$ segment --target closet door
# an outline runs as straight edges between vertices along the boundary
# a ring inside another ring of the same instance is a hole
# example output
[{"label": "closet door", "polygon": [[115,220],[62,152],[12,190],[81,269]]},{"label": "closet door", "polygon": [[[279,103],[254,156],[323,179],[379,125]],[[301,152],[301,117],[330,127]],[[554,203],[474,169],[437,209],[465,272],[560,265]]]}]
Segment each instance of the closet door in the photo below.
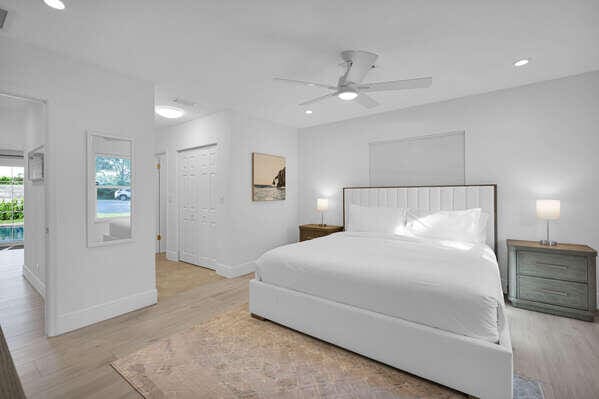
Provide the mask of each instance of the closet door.
[{"label": "closet door", "polygon": [[180,233],[179,240],[179,259],[185,262],[195,264],[199,264],[199,206],[198,208],[199,198],[200,178],[199,171],[200,153],[201,149],[191,149],[179,153],[178,171],[179,177],[179,202]]},{"label": "closet door", "polygon": [[200,265],[207,267],[214,268],[216,264],[216,191],[215,187],[216,175],[216,145],[201,148],[200,163],[200,201],[199,205],[200,229],[200,246],[199,255]]},{"label": "closet door", "polygon": [[216,201],[216,161],[217,153],[215,145],[180,152],[180,193],[179,197],[180,211],[180,260],[190,263],[215,269],[216,264],[216,230],[217,226]]}]

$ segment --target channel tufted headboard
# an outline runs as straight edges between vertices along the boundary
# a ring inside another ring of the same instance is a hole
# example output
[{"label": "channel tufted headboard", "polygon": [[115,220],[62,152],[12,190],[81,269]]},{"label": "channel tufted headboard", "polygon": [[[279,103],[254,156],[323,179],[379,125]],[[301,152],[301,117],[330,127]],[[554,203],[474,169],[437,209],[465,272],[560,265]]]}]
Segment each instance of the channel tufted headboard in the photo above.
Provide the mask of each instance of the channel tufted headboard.
[{"label": "channel tufted headboard", "polygon": [[343,187],[343,225],[349,222],[349,204],[355,204],[363,206],[409,208],[424,211],[453,210],[460,210],[472,208],[480,208],[490,215],[487,227],[487,243],[497,253],[497,184],[483,184],[479,185],[423,186],[362,187]]}]

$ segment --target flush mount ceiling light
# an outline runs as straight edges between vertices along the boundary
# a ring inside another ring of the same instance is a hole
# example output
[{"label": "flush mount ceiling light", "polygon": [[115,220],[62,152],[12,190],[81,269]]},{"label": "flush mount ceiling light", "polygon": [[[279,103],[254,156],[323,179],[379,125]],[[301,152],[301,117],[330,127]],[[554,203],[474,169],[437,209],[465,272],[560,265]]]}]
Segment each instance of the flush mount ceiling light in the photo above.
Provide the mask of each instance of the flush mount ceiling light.
[{"label": "flush mount ceiling light", "polygon": [[314,112],[311,110],[307,110],[306,109],[305,114],[311,114]]},{"label": "flush mount ceiling light", "polygon": [[64,10],[65,8],[65,4],[60,0],[44,0],[44,3],[48,6],[54,9],[60,10]]},{"label": "flush mount ceiling light", "polygon": [[184,115],[184,111],[181,109],[176,107],[168,106],[156,106],[155,109],[156,114],[168,119],[176,119],[181,117]]},{"label": "flush mount ceiling light", "polygon": [[526,65],[529,63],[529,59],[522,59],[517,61],[512,64],[516,67],[518,67]]},{"label": "flush mount ceiling light", "polygon": [[351,90],[346,90],[342,91],[337,94],[338,98],[339,98],[346,101],[350,101],[355,99],[358,95],[359,94],[355,91]]}]

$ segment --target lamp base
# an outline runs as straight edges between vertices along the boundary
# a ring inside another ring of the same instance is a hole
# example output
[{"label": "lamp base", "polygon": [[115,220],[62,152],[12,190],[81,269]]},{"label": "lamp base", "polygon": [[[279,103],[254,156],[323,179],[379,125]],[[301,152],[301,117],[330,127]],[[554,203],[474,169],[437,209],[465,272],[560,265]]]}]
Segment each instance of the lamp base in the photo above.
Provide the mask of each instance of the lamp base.
[{"label": "lamp base", "polygon": [[549,246],[556,246],[557,244],[557,242],[555,241],[545,240],[541,240],[539,241],[540,245]]}]

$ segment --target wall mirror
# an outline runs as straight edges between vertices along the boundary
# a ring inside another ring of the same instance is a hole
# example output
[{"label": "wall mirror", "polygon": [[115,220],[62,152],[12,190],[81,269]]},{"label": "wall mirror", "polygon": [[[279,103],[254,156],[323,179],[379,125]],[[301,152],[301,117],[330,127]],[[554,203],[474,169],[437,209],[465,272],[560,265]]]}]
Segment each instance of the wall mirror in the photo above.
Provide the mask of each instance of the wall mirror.
[{"label": "wall mirror", "polygon": [[131,139],[88,132],[87,137],[87,239],[89,247],[109,245],[127,242],[132,240],[133,192],[132,165],[133,143]]}]

